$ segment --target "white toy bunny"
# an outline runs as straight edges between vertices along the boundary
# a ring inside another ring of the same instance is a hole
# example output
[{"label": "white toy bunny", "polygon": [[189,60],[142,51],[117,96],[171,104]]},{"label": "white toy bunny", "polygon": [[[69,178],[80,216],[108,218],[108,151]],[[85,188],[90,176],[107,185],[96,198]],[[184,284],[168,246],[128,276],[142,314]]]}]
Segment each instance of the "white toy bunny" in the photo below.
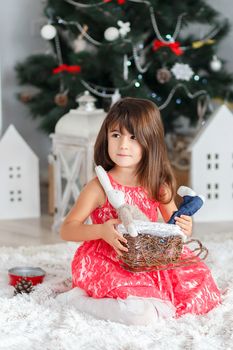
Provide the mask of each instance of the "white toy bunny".
[{"label": "white toy bunny", "polygon": [[125,200],[124,192],[119,190],[115,190],[112,186],[108,176],[105,170],[100,166],[96,166],[95,170],[98,178],[105,192],[110,203],[116,210],[118,214],[119,219],[121,220],[127,231],[132,237],[136,237],[138,234],[134,221],[135,220],[149,221],[148,217],[143,213],[135,206],[127,204]]}]

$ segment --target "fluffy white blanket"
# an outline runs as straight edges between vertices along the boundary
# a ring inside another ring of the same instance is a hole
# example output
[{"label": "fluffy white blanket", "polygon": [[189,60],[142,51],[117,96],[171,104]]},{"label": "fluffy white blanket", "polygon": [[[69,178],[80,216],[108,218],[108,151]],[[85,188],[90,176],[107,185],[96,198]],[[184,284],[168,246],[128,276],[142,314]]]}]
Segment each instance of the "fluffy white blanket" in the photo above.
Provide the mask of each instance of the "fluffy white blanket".
[{"label": "fluffy white blanket", "polygon": [[[79,313],[76,309],[59,305],[55,297],[57,293],[67,290],[71,287],[70,272],[70,262],[76,247],[74,243],[60,244],[47,246],[11,248],[0,248],[0,350],[11,350],[21,349],[28,350],[85,350],[156,350],[171,350],[175,349],[198,350],[228,350],[233,349],[233,233],[221,235],[209,235],[203,242],[209,249],[210,253],[207,261],[220,288],[223,292],[223,304],[205,316],[196,316],[188,315],[176,320],[159,321],[156,327],[126,326],[116,323],[97,320],[88,315]],[[28,295],[18,295],[13,298],[13,287],[8,285],[8,269],[15,266],[26,266],[39,266],[47,271],[47,275],[43,283],[37,286],[36,290]]]}]

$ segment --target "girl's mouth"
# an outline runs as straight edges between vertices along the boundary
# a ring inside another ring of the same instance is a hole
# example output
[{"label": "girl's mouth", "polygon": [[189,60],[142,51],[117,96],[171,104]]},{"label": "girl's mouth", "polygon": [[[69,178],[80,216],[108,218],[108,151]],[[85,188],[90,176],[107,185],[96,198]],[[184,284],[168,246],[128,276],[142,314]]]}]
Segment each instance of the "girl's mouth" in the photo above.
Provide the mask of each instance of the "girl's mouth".
[{"label": "girl's mouth", "polygon": [[121,154],[117,154],[117,156],[124,157],[130,157],[130,155]]}]

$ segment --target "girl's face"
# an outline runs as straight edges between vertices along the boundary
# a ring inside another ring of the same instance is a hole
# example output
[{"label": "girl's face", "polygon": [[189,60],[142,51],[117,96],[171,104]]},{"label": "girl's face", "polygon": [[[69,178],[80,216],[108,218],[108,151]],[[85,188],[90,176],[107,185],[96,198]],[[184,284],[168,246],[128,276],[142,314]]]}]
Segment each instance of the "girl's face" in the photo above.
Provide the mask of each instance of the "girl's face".
[{"label": "girl's face", "polygon": [[119,127],[114,127],[108,131],[108,152],[111,159],[117,166],[131,168],[135,170],[142,157],[142,147],[137,140],[134,135],[130,134],[124,127],[121,132]]}]

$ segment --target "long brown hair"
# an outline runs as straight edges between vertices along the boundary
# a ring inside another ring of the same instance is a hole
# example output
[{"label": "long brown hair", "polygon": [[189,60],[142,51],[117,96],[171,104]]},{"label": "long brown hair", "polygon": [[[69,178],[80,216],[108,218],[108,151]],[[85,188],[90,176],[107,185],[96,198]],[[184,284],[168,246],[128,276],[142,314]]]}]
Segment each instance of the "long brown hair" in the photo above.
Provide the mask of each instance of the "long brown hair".
[{"label": "long brown hair", "polygon": [[[154,103],[146,99],[132,98],[127,97],[120,100],[111,107],[102,125],[96,140],[94,148],[94,160],[97,165],[101,165],[107,172],[115,165],[110,158],[108,152],[108,131],[113,127],[117,126],[121,129],[125,128],[127,131],[135,136],[142,148],[142,157],[137,167],[136,172],[139,184],[146,189],[151,197],[163,203],[167,203],[173,198],[175,191],[175,181],[168,158],[166,146],[164,138],[164,130],[159,110]],[[163,186],[169,187],[169,199],[166,194],[166,200],[163,195],[164,191],[162,191]]]}]

